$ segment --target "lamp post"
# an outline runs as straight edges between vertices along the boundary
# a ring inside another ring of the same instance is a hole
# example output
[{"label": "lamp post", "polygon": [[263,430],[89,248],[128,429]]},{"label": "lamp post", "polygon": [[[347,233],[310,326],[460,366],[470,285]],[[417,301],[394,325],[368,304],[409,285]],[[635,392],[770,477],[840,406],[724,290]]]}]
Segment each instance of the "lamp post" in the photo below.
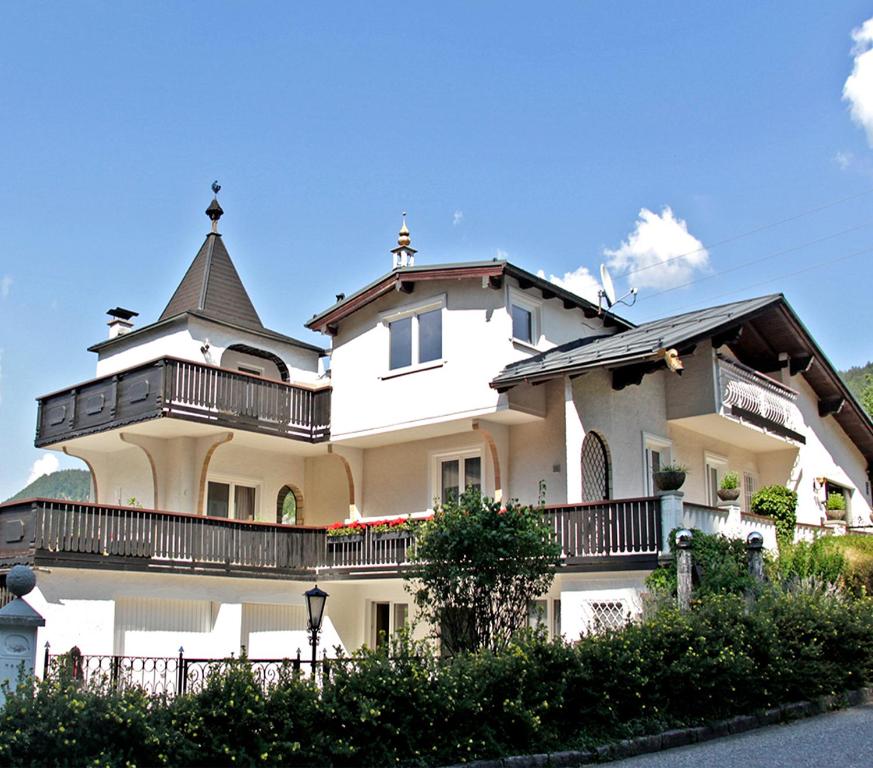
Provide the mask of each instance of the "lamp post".
[{"label": "lamp post", "polygon": [[314,677],[316,666],[316,652],[318,640],[318,636],[321,630],[326,600],[329,595],[317,586],[305,592],[304,595],[306,602],[308,618],[307,628],[310,634],[310,644],[312,648],[312,672]]}]

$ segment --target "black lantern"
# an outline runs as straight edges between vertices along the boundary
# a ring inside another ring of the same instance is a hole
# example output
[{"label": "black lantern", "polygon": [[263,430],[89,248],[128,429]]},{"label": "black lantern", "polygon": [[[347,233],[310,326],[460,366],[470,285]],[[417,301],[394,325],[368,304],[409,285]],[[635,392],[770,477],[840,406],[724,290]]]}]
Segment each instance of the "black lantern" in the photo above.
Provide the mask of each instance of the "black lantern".
[{"label": "black lantern", "polygon": [[310,633],[310,644],[312,648],[312,664],[313,674],[315,674],[316,658],[316,651],[318,639],[322,624],[326,600],[329,595],[317,586],[303,593],[306,600],[308,619],[307,627]]}]

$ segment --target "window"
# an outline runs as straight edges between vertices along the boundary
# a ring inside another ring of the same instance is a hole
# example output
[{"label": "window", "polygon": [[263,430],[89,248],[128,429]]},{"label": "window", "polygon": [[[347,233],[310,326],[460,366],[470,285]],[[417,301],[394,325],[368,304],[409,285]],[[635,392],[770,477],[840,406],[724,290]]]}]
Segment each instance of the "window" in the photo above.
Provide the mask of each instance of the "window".
[{"label": "window", "polygon": [[539,324],[540,304],[522,292],[510,288],[508,304],[512,327],[512,340],[530,345],[535,345],[539,342],[540,333]]},{"label": "window", "polygon": [[405,603],[373,602],[371,610],[371,643],[374,648],[382,647],[388,642],[391,635],[402,629],[407,622],[409,605]]},{"label": "window", "polygon": [[528,602],[528,626],[535,630],[546,625],[547,619],[547,600],[534,600]]},{"label": "window", "polygon": [[670,462],[672,444],[670,440],[643,432],[644,460],[644,485],[646,495],[655,495],[657,489],[655,485],[653,475]]},{"label": "window", "polygon": [[720,486],[720,481],[728,467],[728,462],[726,458],[713,454],[705,453],[705,468],[706,490],[707,503],[711,506],[718,506],[719,500],[717,493]]},{"label": "window", "polygon": [[608,450],[605,439],[595,432],[587,432],[582,444],[581,459],[582,501],[596,501],[610,498],[610,488],[609,481],[610,467]]},{"label": "window", "polygon": [[752,500],[758,489],[758,481],[756,476],[749,472],[743,472],[743,485],[744,511],[750,514],[752,507]]},{"label": "window", "polygon": [[532,343],[532,313],[529,309],[516,305],[512,305],[512,334],[515,339],[528,343]]},{"label": "window", "polygon": [[605,631],[619,629],[625,626],[629,620],[629,614],[623,601],[590,601],[588,604],[589,622],[588,626],[591,633],[600,633]]},{"label": "window", "polygon": [[276,522],[279,524],[289,525],[302,524],[303,520],[303,506],[302,495],[296,487],[285,485],[280,490],[277,497],[277,503]]},{"label": "window", "polygon": [[481,456],[477,454],[462,456],[438,457],[438,497],[441,503],[457,500],[460,494],[469,489],[481,492],[482,485],[481,462]]},{"label": "window", "polygon": [[231,482],[209,481],[207,485],[207,502],[206,515],[214,517],[230,518],[240,520],[254,520],[256,513],[256,487]]},{"label": "window", "polygon": [[441,360],[443,355],[442,342],[442,316],[445,303],[444,296],[423,304],[383,316],[383,320],[387,325],[389,333],[389,367],[392,371]]},{"label": "window", "polygon": [[562,634],[561,627],[561,600],[556,598],[553,602],[552,627],[552,638],[560,638]]},{"label": "window", "polygon": [[263,376],[264,370],[263,368],[260,368],[249,365],[244,365],[240,364],[238,367],[238,371],[246,374],[259,377]]}]

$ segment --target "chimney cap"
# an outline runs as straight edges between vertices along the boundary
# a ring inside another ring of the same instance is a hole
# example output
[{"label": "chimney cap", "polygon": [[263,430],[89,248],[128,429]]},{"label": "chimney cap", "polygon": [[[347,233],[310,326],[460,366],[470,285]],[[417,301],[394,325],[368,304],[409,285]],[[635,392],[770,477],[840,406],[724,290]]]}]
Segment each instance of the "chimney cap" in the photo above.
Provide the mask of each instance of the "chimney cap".
[{"label": "chimney cap", "polygon": [[120,307],[117,307],[112,309],[107,310],[107,314],[113,318],[125,321],[129,321],[130,319],[139,315],[140,313]]}]

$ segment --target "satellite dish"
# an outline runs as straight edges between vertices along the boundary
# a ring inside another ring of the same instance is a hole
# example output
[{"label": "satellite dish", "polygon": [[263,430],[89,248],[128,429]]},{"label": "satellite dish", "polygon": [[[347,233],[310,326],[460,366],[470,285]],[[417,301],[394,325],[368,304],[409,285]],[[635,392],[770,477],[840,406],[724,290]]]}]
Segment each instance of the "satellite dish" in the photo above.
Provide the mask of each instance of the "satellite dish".
[{"label": "satellite dish", "polygon": [[[635,303],[638,290],[632,287],[623,297],[617,298],[613,281],[605,264],[601,264],[600,271],[602,289],[598,291],[598,295],[599,299],[606,299],[607,310],[616,304],[621,303],[631,307]],[[627,301],[628,297],[631,297],[631,301]]]},{"label": "satellite dish", "polygon": [[607,308],[611,308],[616,302],[616,295],[614,285],[611,277],[605,264],[601,264],[600,269],[601,283],[603,287],[601,292],[602,296],[606,298],[607,304]]}]

